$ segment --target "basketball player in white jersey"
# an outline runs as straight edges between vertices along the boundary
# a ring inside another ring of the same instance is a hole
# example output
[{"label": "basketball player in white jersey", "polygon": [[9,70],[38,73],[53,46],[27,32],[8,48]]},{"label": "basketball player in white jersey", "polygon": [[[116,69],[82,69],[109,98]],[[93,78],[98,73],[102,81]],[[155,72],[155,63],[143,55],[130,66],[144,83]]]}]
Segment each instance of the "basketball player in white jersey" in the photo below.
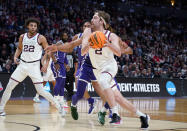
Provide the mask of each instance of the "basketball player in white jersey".
[{"label": "basketball player in white jersey", "polygon": [[[128,110],[134,114],[140,117],[141,121],[141,128],[147,128],[148,126],[148,122],[149,116],[146,115],[138,110],[126,99],[122,96],[119,90],[118,91],[116,87],[117,86],[113,87],[113,91],[115,98],[115,99],[123,108]],[[58,50],[66,52],[70,50],[81,43],[82,40],[80,39],[76,41],[72,41],[71,43],[67,43],[64,45],[58,45],[60,46],[53,45],[46,48],[47,51],[51,51],[54,52]],[[124,54],[132,54],[133,52],[131,48],[124,42],[119,38],[117,44],[120,43],[121,53]],[[102,111],[103,115],[103,121],[102,119],[101,121],[99,117],[99,121],[101,124],[104,124],[105,120],[104,119],[105,115],[104,115],[107,109],[104,106],[101,111]],[[102,91],[98,91],[99,90],[99,86],[95,86],[98,87],[97,91],[102,98],[103,93]],[[111,34],[108,30],[108,34],[107,37],[108,37],[110,33],[111,36]],[[99,51],[101,50],[97,50],[97,53],[101,52]],[[89,48],[88,46],[87,48]],[[84,33],[85,35],[85,32]]]},{"label": "basketball player in white jersey", "polygon": [[[104,15],[109,19],[110,16],[104,12],[96,12],[91,20],[92,28],[89,28],[85,29],[82,42],[82,55],[89,53],[90,59],[92,64],[95,69],[93,71],[99,83],[103,90],[105,98],[109,104],[111,108],[113,114],[112,119],[110,122],[112,124],[119,124],[121,120],[121,118],[119,117],[117,105],[114,94],[111,87],[115,84],[115,81],[112,79],[114,78],[116,74],[118,69],[116,60],[114,58],[114,54],[117,56],[121,56],[121,52],[119,44],[119,40],[118,36],[113,33],[110,33],[110,31],[105,30],[104,25],[104,18],[100,16],[99,17],[99,13]],[[99,31],[103,32],[111,43],[107,42],[103,48],[97,49],[90,48],[89,43],[88,41],[93,31]]]},{"label": "basketball player in white jersey", "polygon": [[[95,68],[94,73],[100,85],[103,89],[104,95],[112,110],[113,115],[110,123],[113,124],[117,124],[119,123],[121,118],[119,117],[117,108],[116,101],[123,107],[125,107],[128,109],[133,109],[132,113],[139,113],[136,115],[139,115],[142,123],[141,128],[147,128],[148,126],[148,122],[149,116],[146,115],[140,112],[133,107],[131,103],[130,103],[124,99],[119,91],[117,93],[117,86],[114,86],[115,84],[114,78],[117,72],[117,63],[114,58],[114,54],[118,56],[122,55],[121,54],[120,45],[120,41],[117,35],[115,35],[115,34],[105,30],[106,27],[109,22],[110,17],[109,14],[108,14],[103,11],[96,11],[94,15],[91,22],[92,22],[92,29],[89,29],[85,30],[83,38],[82,46],[82,55],[86,54],[88,51],[89,53],[92,64]],[[92,31],[100,31],[104,33],[108,39],[105,44],[103,48],[98,49],[94,49],[89,47],[89,43],[88,41]],[[130,108],[127,107],[129,104]],[[119,97],[116,96],[118,95]]]},{"label": "basketball player in white jersey", "polygon": [[[60,105],[57,101],[55,101],[52,95],[48,92],[44,91],[43,86],[43,79],[41,75],[40,66],[40,61],[42,54],[42,50],[48,46],[48,44],[46,38],[42,35],[40,35],[37,31],[39,25],[39,21],[37,19],[33,18],[28,18],[30,19],[26,20],[25,25],[28,29],[27,33],[21,35],[19,39],[19,44],[14,56],[14,62],[18,65],[16,69],[11,76],[2,97],[0,105],[0,115],[2,116],[7,114],[4,111],[5,106],[11,95],[12,91],[16,86],[20,82],[21,82],[28,76],[30,77],[33,82],[37,92],[53,104],[54,104],[59,111],[61,113],[62,109]],[[48,67],[44,65],[41,70],[46,73],[47,68]],[[20,55],[20,62],[18,62],[18,58]]]},{"label": "basketball player in white jersey", "polygon": [[[52,58],[50,58],[49,62],[47,59],[46,61],[47,54],[45,54],[42,59],[41,62],[43,66],[47,66],[47,71],[45,72],[43,72],[43,81],[44,79],[43,85],[45,86],[47,82],[48,82],[52,83],[53,87],[55,87],[56,81],[54,77],[53,73],[51,69]],[[37,92],[36,95],[33,99],[34,102],[39,103],[41,102],[39,96],[39,95]]]}]

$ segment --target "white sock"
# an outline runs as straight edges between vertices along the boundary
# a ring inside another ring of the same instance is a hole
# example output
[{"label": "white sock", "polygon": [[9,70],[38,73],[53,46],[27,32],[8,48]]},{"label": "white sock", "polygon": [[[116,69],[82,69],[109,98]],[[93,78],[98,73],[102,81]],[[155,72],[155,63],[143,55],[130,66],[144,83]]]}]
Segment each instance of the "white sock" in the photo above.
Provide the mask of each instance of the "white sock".
[{"label": "white sock", "polygon": [[101,109],[101,111],[102,113],[107,111],[107,109],[103,106]]},{"label": "white sock", "polygon": [[39,98],[39,94],[37,92],[35,97],[38,98]]},{"label": "white sock", "polygon": [[3,106],[0,106],[0,112],[3,112],[4,108]]},{"label": "white sock", "polygon": [[43,84],[35,84],[35,87],[36,89],[40,96],[41,95],[42,96],[46,99],[53,104],[56,104],[57,103],[54,98],[50,93],[45,91],[43,88]]},{"label": "white sock", "polygon": [[59,96],[59,100],[60,104],[64,105],[64,96]]},{"label": "white sock", "polygon": [[146,115],[138,110],[136,111],[136,115],[140,117],[141,116],[146,117]]},{"label": "white sock", "polygon": [[71,102],[71,106],[76,107],[77,107],[77,105],[73,105]]},{"label": "white sock", "polygon": [[54,96],[55,100],[59,101],[58,100],[58,96]]},{"label": "white sock", "polygon": [[60,103],[60,96],[58,94],[57,98]]},{"label": "white sock", "polygon": [[118,116],[119,115],[118,111],[118,107],[117,106],[113,106],[115,107],[111,108],[113,115],[115,112]]}]

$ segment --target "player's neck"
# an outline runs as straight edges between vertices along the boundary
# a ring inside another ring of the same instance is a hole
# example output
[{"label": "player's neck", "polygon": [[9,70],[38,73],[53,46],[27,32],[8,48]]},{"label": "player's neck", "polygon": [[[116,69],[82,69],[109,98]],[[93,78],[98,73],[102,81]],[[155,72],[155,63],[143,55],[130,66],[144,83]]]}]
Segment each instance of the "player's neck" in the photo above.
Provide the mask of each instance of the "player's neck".
[{"label": "player's neck", "polygon": [[29,38],[30,38],[36,35],[37,33],[38,32],[33,33],[29,32],[27,34]]},{"label": "player's neck", "polygon": [[93,31],[99,31],[104,32],[105,29],[101,26],[99,27],[97,27],[93,28]]}]

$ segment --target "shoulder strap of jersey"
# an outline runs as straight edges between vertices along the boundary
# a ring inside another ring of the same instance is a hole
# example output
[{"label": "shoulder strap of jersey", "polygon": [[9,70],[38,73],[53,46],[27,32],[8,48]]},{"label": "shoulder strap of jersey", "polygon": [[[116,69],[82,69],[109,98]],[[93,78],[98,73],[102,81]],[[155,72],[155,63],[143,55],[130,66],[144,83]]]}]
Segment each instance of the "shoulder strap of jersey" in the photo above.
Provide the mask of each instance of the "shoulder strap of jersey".
[{"label": "shoulder strap of jersey", "polygon": [[24,33],[22,39],[23,42],[24,37],[27,36],[27,33]]},{"label": "shoulder strap of jersey", "polygon": [[28,33],[26,33],[28,32],[24,33],[23,38],[26,37],[24,38],[28,38]]},{"label": "shoulder strap of jersey", "polygon": [[38,32],[37,37],[37,41],[40,46],[42,44],[40,43],[39,42],[39,38],[40,34]]},{"label": "shoulder strap of jersey", "polygon": [[78,39],[79,38],[83,37],[82,36],[82,33],[79,33]]},{"label": "shoulder strap of jersey", "polygon": [[106,30],[105,35],[107,38],[109,40],[111,32],[108,30]]}]

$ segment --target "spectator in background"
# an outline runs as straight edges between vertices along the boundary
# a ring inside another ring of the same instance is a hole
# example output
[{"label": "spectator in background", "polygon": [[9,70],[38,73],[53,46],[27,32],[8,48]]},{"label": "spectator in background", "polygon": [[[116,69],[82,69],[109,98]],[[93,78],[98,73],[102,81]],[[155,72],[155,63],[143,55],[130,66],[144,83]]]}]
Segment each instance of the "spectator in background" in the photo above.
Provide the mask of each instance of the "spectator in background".
[{"label": "spectator in background", "polygon": [[[41,22],[41,27],[39,31],[46,36],[49,43],[56,43],[59,39],[60,35],[59,32],[66,32],[70,36],[69,39],[80,31],[80,26],[84,19],[90,19],[89,17],[95,9],[107,10],[112,17],[111,26],[115,32],[127,42],[133,49],[134,55],[124,55],[117,59],[119,68],[118,75],[128,77],[145,77],[151,78],[155,77],[168,78],[186,78],[187,74],[186,68],[187,62],[187,46],[184,31],[186,29],[185,24],[186,24],[185,20],[176,17],[174,12],[171,16],[164,16],[152,14],[149,12],[139,10],[138,13],[133,6],[144,6],[165,7],[169,8],[172,6],[167,1],[159,0],[155,1],[141,0],[123,0],[121,2],[131,6],[130,13],[126,14],[117,8],[115,8],[116,4],[113,4],[113,1],[107,2],[105,0],[97,1],[95,0],[91,1],[87,0],[83,1],[72,0],[68,1],[62,0],[61,1],[57,0],[39,1],[35,0],[29,1],[24,0],[20,1],[8,1],[3,4],[0,14],[0,52],[1,50],[0,63],[1,67],[4,68],[6,64],[6,59],[11,59],[9,55],[13,54],[17,45],[18,37],[24,30],[24,21],[29,16],[37,17]],[[20,8],[16,8],[18,4]],[[35,13],[31,12],[33,9]],[[181,4],[180,10],[183,5]]]},{"label": "spectator in background", "polygon": [[6,60],[9,58],[9,55],[5,49],[4,49],[1,51],[0,60],[1,67],[5,67]]},{"label": "spectator in background", "polygon": [[2,72],[7,73],[11,73],[15,70],[13,70],[11,64],[9,64],[7,63],[3,69]]}]

